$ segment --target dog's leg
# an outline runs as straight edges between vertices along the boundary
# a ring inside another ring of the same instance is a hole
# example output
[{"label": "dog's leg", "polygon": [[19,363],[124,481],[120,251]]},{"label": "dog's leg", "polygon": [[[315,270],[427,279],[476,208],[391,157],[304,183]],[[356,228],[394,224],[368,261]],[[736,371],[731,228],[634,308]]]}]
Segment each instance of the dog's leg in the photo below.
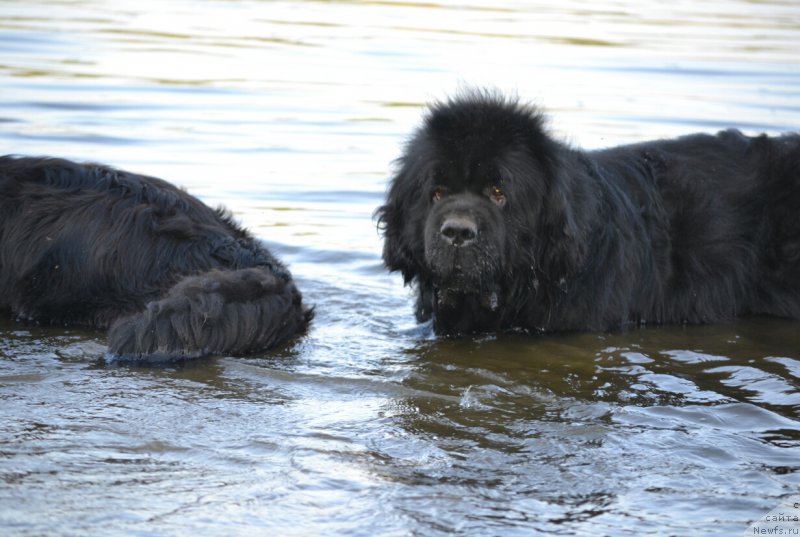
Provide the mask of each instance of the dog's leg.
[{"label": "dog's leg", "polygon": [[117,320],[109,330],[109,359],[162,360],[189,358],[213,354],[239,355],[267,349],[287,339],[306,327],[314,312],[301,304],[301,296],[292,282],[281,279],[264,266],[239,270],[214,270],[181,280],[161,299],[149,303],[143,312]]}]

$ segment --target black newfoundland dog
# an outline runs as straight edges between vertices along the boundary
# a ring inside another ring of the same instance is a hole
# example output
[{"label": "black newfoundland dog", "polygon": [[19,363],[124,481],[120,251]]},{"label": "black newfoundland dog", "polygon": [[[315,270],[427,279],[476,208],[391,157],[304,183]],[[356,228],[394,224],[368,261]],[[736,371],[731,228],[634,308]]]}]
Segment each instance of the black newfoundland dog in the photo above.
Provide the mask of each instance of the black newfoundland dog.
[{"label": "black newfoundland dog", "polygon": [[164,181],[92,164],[81,164],[59,159],[0,157],[0,307],[20,320],[108,329],[110,357],[152,360],[186,358],[212,354],[244,354],[267,349],[306,329],[312,311],[304,306],[288,270],[261,244],[233,222],[228,212],[213,210],[185,192]]},{"label": "black newfoundland dog", "polygon": [[748,137],[735,130],[637,144],[596,151],[575,150],[549,136],[538,109],[489,92],[472,92],[433,106],[406,146],[384,204],[376,213],[385,239],[383,258],[389,270],[400,272],[417,290],[416,316],[421,322],[432,318],[436,333],[455,334],[517,328],[545,331],[614,329],[633,323],[704,323],[722,321],[750,313],[800,319],[800,135]]}]

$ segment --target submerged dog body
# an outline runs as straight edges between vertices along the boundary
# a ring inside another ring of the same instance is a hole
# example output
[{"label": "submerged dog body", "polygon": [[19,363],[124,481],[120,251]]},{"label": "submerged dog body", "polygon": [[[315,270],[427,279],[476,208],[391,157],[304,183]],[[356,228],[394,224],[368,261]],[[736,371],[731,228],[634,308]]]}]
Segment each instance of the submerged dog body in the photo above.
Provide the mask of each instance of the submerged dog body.
[{"label": "submerged dog body", "polygon": [[197,199],[165,181],[92,164],[80,164],[65,160],[0,156],[0,310],[7,310],[20,320],[109,329],[109,351],[116,356],[137,359],[185,358],[211,354],[242,354],[267,349],[305,329],[312,315],[304,305],[288,270],[267,249],[236,224],[226,212],[209,208]]},{"label": "submerged dog body", "polygon": [[698,323],[728,320],[751,313],[800,319],[800,135],[748,137],[733,129],[713,135],[699,134],[590,152],[573,149],[553,139],[546,131],[540,111],[494,94],[472,93],[431,108],[421,128],[410,139],[388,191],[386,203],[376,211],[385,238],[383,260],[390,270],[399,271],[417,290],[416,316],[421,322],[432,318],[436,333],[453,334],[513,328],[540,330],[606,330],[632,323]]}]

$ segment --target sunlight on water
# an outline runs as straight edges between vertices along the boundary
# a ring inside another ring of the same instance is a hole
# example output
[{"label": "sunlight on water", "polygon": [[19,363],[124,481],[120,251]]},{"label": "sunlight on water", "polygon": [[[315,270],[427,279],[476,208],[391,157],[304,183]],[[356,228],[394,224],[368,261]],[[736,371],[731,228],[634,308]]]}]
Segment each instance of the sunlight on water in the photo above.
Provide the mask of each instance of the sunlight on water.
[{"label": "sunlight on water", "polygon": [[108,366],[97,361],[105,349],[105,334],[0,321],[0,524],[4,535],[611,535],[740,535],[800,488],[800,342],[797,322],[752,319],[721,326],[653,327],[621,333],[542,336],[511,334],[461,339],[437,338],[413,319],[411,297],[398,275],[385,273],[373,211],[381,204],[394,161],[426,104],[470,86],[492,86],[546,107],[554,134],[587,149],[734,126],[748,133],[800,130],[800,5],[793,1],[619,2],[444,1],[169,1],[14,1],[0,4],[0,135],[4,152],[93,160],[171,180],[213,205],[223,204],[288,263],[317,315],[310,333],[271,352],[245,359],[220,357],[160,367]]}]

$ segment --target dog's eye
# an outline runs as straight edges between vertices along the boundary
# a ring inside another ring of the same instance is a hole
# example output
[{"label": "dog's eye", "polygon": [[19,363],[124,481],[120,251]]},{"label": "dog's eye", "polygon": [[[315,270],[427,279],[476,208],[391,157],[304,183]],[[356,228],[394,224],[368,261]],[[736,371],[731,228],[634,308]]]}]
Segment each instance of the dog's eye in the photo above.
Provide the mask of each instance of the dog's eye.
[{"label": "dog's eye", "polygon": [[505,205],[506,201],[506,197],[502,189],[498,186],[494,185],[489,188],[487,195],[493,202],[499,206]]},{"label": "dog's eye", "polygon": [[432,193],[432,198],[434,202],[438,202],[439,201],[446,195],[447,191],[448,190],[444,187],[435,187]]}]

